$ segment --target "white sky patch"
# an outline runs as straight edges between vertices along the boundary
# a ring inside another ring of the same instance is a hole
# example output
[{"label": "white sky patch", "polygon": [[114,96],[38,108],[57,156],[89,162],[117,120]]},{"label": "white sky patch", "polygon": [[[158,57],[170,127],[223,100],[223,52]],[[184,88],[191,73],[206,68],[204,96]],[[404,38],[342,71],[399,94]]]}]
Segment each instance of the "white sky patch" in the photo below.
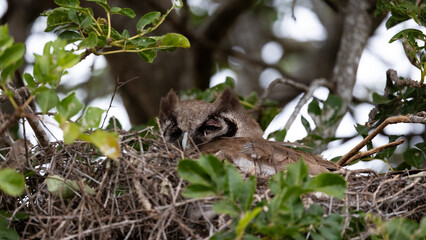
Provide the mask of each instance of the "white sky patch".
[{"label": "white sky patch", "polygon": [[229,77],[233,78],[236,82],[237,80],[237,76],[235,72],[229,69],[222,69],[224,70],[220,70],[211,77],[209,87],[212,87],[224,82],[225,82],[226,78]]},{"label": "white sky patch", "polygon": [[308,8],[301,6],[296,6],[294,10],[296,21],[292,18],[290,13],[284,15],[281,21],[275,22],[273,26],[273,31],[275,35],[279,37],[283,37],[292,38],[299,41],[324,41],[327,37],[327,31],[320,22],[318,18],[314,12]]},{"label": "white sky patch", "polygon": [[267,68],[260,74],[259,79],[260,86],[263,88],[267,88],[270,84],[273,81],[278,78],[282,78],[282,76],[278,70],[271,68]]},{"label": "white sky patch", "polygon": [[278,43],[274,41],[272,41],[267,43],[262,47],[261,51],[261,55],[264,62],[268,64],[275,64],[279,62],[279,61],[282,57],[284,53],[284,50],[282,46]]},{"label": "white sky patch", "polygon": [[8,5],[6,0],[0,0],[0,17],[2,17],[4,15],[8,8]]}]

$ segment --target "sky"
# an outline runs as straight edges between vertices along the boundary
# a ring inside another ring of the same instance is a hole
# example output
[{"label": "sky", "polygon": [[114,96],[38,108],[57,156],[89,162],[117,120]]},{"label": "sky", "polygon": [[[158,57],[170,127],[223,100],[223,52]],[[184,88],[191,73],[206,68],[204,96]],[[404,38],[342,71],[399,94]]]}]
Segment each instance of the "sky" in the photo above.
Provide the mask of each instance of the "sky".
[{"label": "sky", "polygon": [[[379,26],[374,35],[369,41],[362,55],[357,75],[357,79],[354,90],[352,95],[362,98],[370,97],[371,93],[367,89],[382,93],[385,85],[385,72],[390,68],[395,69],[399,75],[415,79],[419,79],[420,72],[409,63],[405,56],[400,42],[388,43],[389,39],[403,28],[418,26],[412,21],[408,21],[388,30],[383,23]],[[291,37],[300,41],[323,40],[327,37],[327,33],[314,13],[309,8],[296,4],[295,11],[296,22],[289,14],[284,14],[273,26],[273,33],[280,37]],[[101,69],[107,66],[105,58],[96,56],[90,56],[69,70],[69,74],[63,78],[62,83],[68,86],[73,86],[87,80],[92,65],[97,69]],[[26,42],[27,50],[25,57],[28,62],[33,62],[33,53],[41,54],[44,43],[56,39],[53,34],[44,32],[45,24],[45,18],[39,18],[32,28],[32,33]],[[355,135],[354,125],[358,123],[363,124],[367,121],[368,113],[373,106],[369,104],[362,104],[354,109],[356,120],[346,115],[337,131],[337,137],[346,137]],[[269,64],[277,63],[285,52],[277,42],[269,42],[261,48],[262,59]],[[290,102],[274,120],[265,132],[265,137],[271,132],[283,127],[287,119],[291,114],[301,95],[296,99]],[[338,141],[331,143],[326,151],[322,153],[323,157],[330,159],[336,156],[342,155],[362,139],[360,137],[341,145]],[[108,116],[116,116],[126,130],[130,128],[130,122],[119,95],[117,95]],[[399,134],[423,131],[424,125],[408,124],[396,124],[385,128],[386,133]],[[295,141],[307,135],[301,123],[299,114],[293,125],[288,131],[286,141]],[[236,74],[231,69],[218,69],[211,79],[211,87],[225,80],[228,75],[238,81]],[[266,88],[271,81],[280,76],[279,72],[273,69],[266,69],[259,78],[260,85]],[[56,121],[49,117],[45,117],[44,121],[51,131],[56,135],[56,139],[62,139],[61,132],[57,125]],[[218,5],[212,1],[190,0],[189,5],[198,11],[204,11],[208,3]],[[106,110],[109,104],[110,96],[103,99],[97,99],[89,104]],[[322,87],[315,91],[314,96],[320,99],[327,99],[328,90]],[[387,138],[379,136],[372,141],[376,145],[382,145],[388,142]],[[3,15],[7,5],[5,0],[0,0],[0,16]],[[301,113],[314,126],[307,113],[307,106],[303,106]],[[387,167],[382,164],[369,164],[377,170],[382,171]],[[27,67],[24,71],[32,73],[32,67]],[[77,90],[77,96],[82,96],[85,92]],[[275,0],[273,4],[282,4],[282,0]],[[208,11],[216,9],[210,7]]]}]

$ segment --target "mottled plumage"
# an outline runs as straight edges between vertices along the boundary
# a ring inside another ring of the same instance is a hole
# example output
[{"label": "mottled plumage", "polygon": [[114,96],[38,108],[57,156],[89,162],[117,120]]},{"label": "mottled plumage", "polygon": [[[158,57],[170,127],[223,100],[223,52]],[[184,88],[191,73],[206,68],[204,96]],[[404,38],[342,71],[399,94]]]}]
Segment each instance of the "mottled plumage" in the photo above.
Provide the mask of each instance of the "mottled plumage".
[{"label": "mottled plumage", "polygon": [[[233,163],[243,172],[261,175],[271,175],[281,170],[285,170],[286,165],[297,161],[303,157],[304,161],[308,166],[310,174],[317,174],[331,170],[336,170],[337,166],[333,163],[323,159],[319,156],[307,153],[287,147],[285,143],[268,141],[262,138],[263,132],[257,122],[247,114],[240,104],[237,96],[232,90],[227,89],[212,103],[196,100],[180,101],[176,94],[171,90],[166,97],[162,98],[160,104],[160,112],[159,116],[161,128],[167,141],[177,146],[182,147],[182,141],[187,137],[193,140],[186,142],[184,147],[198,148],[201,152],[216,155],[218,158],[225,159]],[[197,145],[192,147],[191,143]]]}]

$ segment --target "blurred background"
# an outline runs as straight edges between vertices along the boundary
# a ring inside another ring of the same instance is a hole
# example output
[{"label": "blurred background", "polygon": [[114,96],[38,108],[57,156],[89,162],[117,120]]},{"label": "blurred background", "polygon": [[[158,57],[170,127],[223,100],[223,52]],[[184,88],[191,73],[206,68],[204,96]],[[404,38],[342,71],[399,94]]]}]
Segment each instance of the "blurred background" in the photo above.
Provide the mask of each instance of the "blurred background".
[{"label": "blurred background", "polygon": [[[160,98],[171,89],[182,90],[193,88],[205,89],[222,82],[229,76],[236,80],[236,91],[241,95],[248,95],[254,91],[261,95],[271,82],[277,78],[291,79],[309,86],[315,79],[324,78],[330,82],[329,87],[319,87],[314,94],[316,98],[325,100],[330,92],[343,98],[343,120],[327,134],[341,138],[322,149],[322,155],[328,159],[344,154],[361,140],[354,128],[355,123],[364,124],[368,119],[368,113],[373,108],[371,96],[373,92],[383,93],[386,82],[386,69],[395,69],[399,75],[416,80],[420,79],[420,71],[411,65],[404,53],[401,42],[389,43],[389,39],[403,28],[420,28],[413,22],[409,21],[387,30],[384,24],[388,16],[374,16],[376,0],[346,0],[342,1],[326,0],[226,0],[183,0],[184,7],[173,11],[154,34],[176,32],[185,35],[191,43],[191,48],[159,54],[152,64],[146,63],[135,54],[116,54],[106,57],[91,55],[70,70],[64,79],[60,91],[64,92],[75,91],[83,103],[107,109],[117,81],[128,82],[119,89],[110,111],[122,124],[125,129],[145,123],[157,115]],[[27,49],[25,59],[26,63],[22,71],[32,73],[33,53],[41,53],[45,42],[56,39],[52,33],[45,33],[46,19],[39,14],[56,6],[53,0],[0,0],[0,24],[8,23],[10,33],[17,42],[25,42]],[[152,11],[166,12],[173,4],[168,0],[123,0],[110,2],[112,6],[131,7],[138,16],[133,19],[114,14],[112,21],[120,32],[125,28],[132,34],[136,33],[135,24],[143,14]],[[284,85],[277,85],[268,97],[276,100],[283,109],[266,131],[265,136],[272,131],[282,128],[301,96],[300,90]],[[423,124],[397,124],[386,128],[384,133],[374,139],[374,146],[389,142],[386,135],[405,134],[412,139],[399,148],[404,149],[419,142],[424,142],[425,129]],[[287,133],[286,141],[295,141],[307,135],[301,124],[300,114]],[[82,0],[80,5],[93,7],[95,14],[105,17],[98,7]],[[45,123],[47,127],[55,128],[56,122],[46,116]],[[301,112],[315,129],[315,125],[310,119],[305,106]],[[386,164],[376,164],[378,169],[387,168]]]}]

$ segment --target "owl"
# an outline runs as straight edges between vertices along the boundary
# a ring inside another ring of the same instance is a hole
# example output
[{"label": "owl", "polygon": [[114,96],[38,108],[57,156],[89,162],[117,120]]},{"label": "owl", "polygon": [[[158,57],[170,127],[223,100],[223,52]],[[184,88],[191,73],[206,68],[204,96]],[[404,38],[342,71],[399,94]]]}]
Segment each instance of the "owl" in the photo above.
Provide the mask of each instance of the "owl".
[{"label": "owl", "polygon": [[234,164],[244,173],[260,175],[272,175],[281,170],[285,170],[287,164],[294,163],[303,158],[309,169],[309,173],[313,175],[338,169],[335,164],[320,157],[291,148],[286,143],[269,141],[262,138],[263,132],[259,125],[242,107],[236,94],[229,87],[212,103],[196,100],[181,101],[172,89],[160,102],[159,117],[160,127],[166,141],[176,146],[190,151],[195,149],[207,154],[212,154],[221,159],[227,160]]}]

